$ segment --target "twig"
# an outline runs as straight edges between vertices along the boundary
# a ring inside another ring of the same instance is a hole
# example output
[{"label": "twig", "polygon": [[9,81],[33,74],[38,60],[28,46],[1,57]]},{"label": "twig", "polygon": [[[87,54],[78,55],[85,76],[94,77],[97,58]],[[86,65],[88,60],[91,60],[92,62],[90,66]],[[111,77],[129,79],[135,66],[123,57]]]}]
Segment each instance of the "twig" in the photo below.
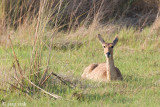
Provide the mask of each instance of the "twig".
[{"label": "twig", "polygon": [[[66,85],[68,85],[67,83],[66,80],[63,79],[63,78],[52,72],[47,76],[49,77],[45,77],[47,78],[40,84],[42,85],[46,82],[51,75],[53,75],[57,77],[60,81]],[[67,82],[70,84],[72,84],[72,86],[69,85],[69,86],[69,87],[74,88],[76,87],[74,86],[73,85],[71,82]]]},{"label": "twig", "polygon": [[[51,74],[57,77],[60,81],[66,85],[68,85],[67,83],[66,80],[63,79],[63,78],[52,72]],[[75,87],[72,83],[68,82],[70,84],[72,84],[72,86],[69,85],[71,87],[71,88],[75,88]]]},{"label": "twig", "polygon": [[42,86],[48,79],[52,74],[51,72],[46,78],[40,85]]},{"label": "twig", "polygon": [[5,82],[8,84],[12,86],[12,87],[25,93],[29,93],[26,91],[25,91],[22,89],[8,82]]},{"label": "twig", "polygon": [[62,98],[62,97],[52,93],[50,93],[39,87],[29,80],[30,79],[25,78],[30,84],[39,89],[44,93],[49,95],[55,98],[56,99]]},{"label": "twig", "polygon": [[18,79],[13,76],[10,77],[12,78],[22,87],[24,87],[23,84],[20,83]]},{"label": "twig", "polygon": [[21,76],[22,84],[23,82],[23,74],[22,69],[16,55],[14,50],[13,47],[12,41],[10,37],[10,35],[8,36],[11,46],[14,57],[15,60],[18,67],[19,72]]},{"label": "twig", "polygon": [[13,68],[15,72],[15,78],[14,78],[18,83],[22,85],[23,84],[19,83],[19,76],[18,78],[16,67],[14,63],[13,64]]},{"label": "twig", "polygon": [[51,55],[52,46],[53,42],[53,39],[54,33],[51,38],[51,41],[49,49],[48,60],[46,69],[42,77],[42,78],[39,83],[40,87],[42,85],[42,81],[43,83],[45,79],[46,80],[45,78],[49,68],[50,59]]}]

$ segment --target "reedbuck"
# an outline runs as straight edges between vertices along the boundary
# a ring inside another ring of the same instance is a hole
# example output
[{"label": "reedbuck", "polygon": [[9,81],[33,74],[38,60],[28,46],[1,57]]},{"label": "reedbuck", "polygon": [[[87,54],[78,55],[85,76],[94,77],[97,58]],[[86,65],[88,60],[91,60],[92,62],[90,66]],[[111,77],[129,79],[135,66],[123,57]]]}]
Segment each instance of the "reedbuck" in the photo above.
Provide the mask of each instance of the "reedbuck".
[{"label": "reedbuck", "polygon": [[106,43],[102,37],[101,38],[100,34],[98,34],[98,38],[102,45],[104,49],[104,54],[106,58],[106,63],[96,64],[92,64],[85,68],[85,69],[82,75],[80,76],[84,79],[88,79],[96,81],[106,81],[104,82],[115,80],[123,80],[123,78],[120,71],[116,66],[115,68],[113,57],[113,49],[116,44],[118,41],[118,37],[116,37],[113,41],[113,43]]}]

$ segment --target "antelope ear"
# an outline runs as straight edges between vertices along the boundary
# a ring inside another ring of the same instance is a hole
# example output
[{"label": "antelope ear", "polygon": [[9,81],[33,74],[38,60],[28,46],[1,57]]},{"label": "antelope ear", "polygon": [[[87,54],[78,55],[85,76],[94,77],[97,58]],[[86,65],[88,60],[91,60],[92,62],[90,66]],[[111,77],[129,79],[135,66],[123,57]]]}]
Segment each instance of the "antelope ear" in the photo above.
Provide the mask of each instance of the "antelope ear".
[{"label": "antelope ear", "polygon": [[103,38],[102,38],[100,34],[98,34],[98,38],[102,45],[103,44],[105,43],[105,42]]},{"label": "antelope ear", "polygon": [[113,47],[117,44],[118,40],[118,36],[117,35],[113,41]]}]

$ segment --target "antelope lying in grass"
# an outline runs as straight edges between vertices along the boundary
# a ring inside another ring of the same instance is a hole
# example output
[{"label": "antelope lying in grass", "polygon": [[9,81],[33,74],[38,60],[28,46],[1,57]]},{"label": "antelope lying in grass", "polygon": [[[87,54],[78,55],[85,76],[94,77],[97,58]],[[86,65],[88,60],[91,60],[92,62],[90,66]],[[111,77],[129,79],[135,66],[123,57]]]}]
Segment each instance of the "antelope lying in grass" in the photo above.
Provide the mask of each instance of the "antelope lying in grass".
[{"label": "antelope lying in grass", "polygon": [[85,68],[85,69],[82,75],[80,76],[84,79],[88,79],[98,81],[105,81],[105,82],[113,80],[123,80],[123,78],[120,71],[116,66],[115,68],[113,57],[113,49],[116,44],[118,41],[118,37],[116,37],[113,41],[113,43],[106,43],[100,35],[101,34],[98,34],[98,38],[102,45],[104,49],[104,54],[106,58],[106,63],[96,64],[92,64]]}]

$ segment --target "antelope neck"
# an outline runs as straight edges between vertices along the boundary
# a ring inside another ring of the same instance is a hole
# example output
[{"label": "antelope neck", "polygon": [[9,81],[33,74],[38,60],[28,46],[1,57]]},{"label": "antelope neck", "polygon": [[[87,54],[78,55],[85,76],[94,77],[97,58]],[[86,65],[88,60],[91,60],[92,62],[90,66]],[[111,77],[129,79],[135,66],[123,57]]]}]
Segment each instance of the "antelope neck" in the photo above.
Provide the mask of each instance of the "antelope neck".
[{"label": "antelope neck", "polygon": [[112,55],[110,58],[106,58],[106,62],[107,70],[108,71],[112,70],[114,67],[114,61]]},{"label": "antelope neck", "polygon": [[112,79],[115,74],[115,69],[113,57],[111,56],[110,58],[106,58],[106,65],[107,75],[107,79],[110,80]]}]

